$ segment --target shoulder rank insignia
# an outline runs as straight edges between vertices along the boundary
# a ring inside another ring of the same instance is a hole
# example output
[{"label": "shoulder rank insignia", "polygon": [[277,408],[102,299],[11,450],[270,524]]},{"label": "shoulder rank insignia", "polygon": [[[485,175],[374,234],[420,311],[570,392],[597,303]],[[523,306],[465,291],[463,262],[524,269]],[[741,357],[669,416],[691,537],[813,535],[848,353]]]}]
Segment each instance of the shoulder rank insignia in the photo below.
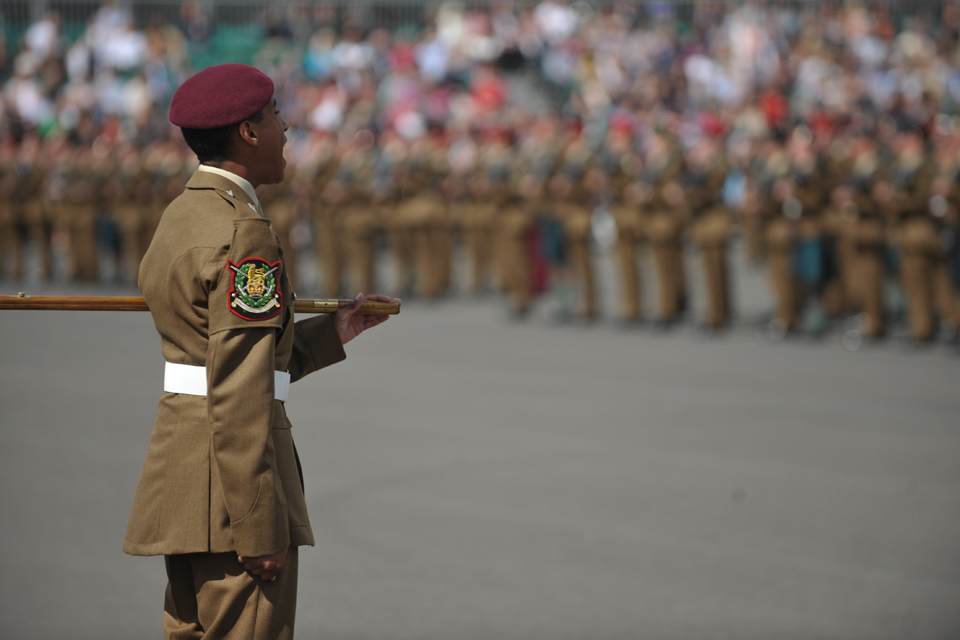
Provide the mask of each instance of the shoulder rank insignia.
[{"label": "shoulder rank insignia", "polygon": [[234,272],[233,285],[229,294],[229,307],[231,312],[240,317],[249,320],[261,320],[270,318],[278,314],[282,307],[282,296],[279,285],[280,262],[270,263],[258,258],[250,258],[242,259],[238,265],[228,260],[228,268]]}]

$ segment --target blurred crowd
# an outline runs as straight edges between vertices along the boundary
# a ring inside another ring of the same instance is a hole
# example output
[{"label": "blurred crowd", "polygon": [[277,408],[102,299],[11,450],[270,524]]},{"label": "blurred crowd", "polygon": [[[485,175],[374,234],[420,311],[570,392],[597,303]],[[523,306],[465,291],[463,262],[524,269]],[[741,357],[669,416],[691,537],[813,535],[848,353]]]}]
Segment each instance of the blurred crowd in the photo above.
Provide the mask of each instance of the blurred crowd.
[{"label": "blurred crowd", "polygon": [[[691,4],[681,18],[670,4],[590,6],[546,0],[518,8],[497,2],[481,10],[444,5],[420,28],[368,28],[361,22],[316,26],[308,6],[264,14],[263,38],[251,61],[274,78],[281,114],[290,122],[285,183],[261,188],[260,197],[289,256],[311,256],[319,265],[323,296],[334,297],[386,287],[401,294],[436,298],[452,291],[455,252],[464,251],[472,291],[501,291],[518,317],[527,313],[536,294],[548,293],[559,301],[562,316],[594,318],[598,313],[595,261],[609,251],[615,259],[621,318],[667,325],[682,319],[688,305],[685,251],[698,253],[706,299],[703,327],[717,331],[731,323],[731,240],[768,271],[775,305],[768,328],[772,335],[823,331],[833,318],[851,318],[857,335],[878,339],[900,318],[914,341],[954,335],[960,319],[960,108],[960,7],[947,3],[924,15],[891,15],[883,4]],[[132,280],[164,206],[180,193],[197,163],[165,116],[170,95],[191,72],[191,53],[214,28],[186,9],[180,24],[157,24],[137,31],[127,10],[106,4],[73,42],[67,42],[56,13],[33,25],[0,67],[5,76],[0,111],[0,268],[21,277],[25,243],[34,245],[44,277],[51,277],[57,247],[67,254],[71,278],[96,281],[105,260]],[[658,294],[653,309],[642,308],[642,268],[651,268]],[[397,282],[377,282],[379,261],[390,258]],[[295,287],[302,261],[286,260]]]}]

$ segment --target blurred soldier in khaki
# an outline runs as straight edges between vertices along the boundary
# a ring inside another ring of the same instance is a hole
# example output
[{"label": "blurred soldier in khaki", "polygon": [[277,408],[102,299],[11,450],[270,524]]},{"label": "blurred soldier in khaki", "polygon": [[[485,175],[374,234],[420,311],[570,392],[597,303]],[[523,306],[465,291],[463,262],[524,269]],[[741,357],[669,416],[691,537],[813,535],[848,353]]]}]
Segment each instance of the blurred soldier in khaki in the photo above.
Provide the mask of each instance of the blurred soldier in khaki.
[{"label": "blurred soldier in khaki", "polygon": [[592,230],[591,221],[595,203],[601,201],[606,195],[605,191],[609,181],[603,170],[595,165],[603,165],[599,158],[594,158],[589,147],[581,136],[572,137],[563,153],[559,170],[548,182],[549,207],[562,225],[564,240],[574,276],[578,283],[580,292],[579,313],[589,320],[597,317],[597,287],[592,255]]},{"label": "blurred soldier in khaki", "polygon": [[543,184],[530,173],[520,178],[515,191],[504,187],[500,201],[498,225],[498,243],[501,247],[500,256],[500,266],[503,286],[508,295],[513,312],[519,317],[525,316],[529,310],[532,292],[530,256],[528,250],[530,232],[533,227],[535,209],[541,205],[543,194]]},{"label": "blurred soldier in khaki", "polygon": [[142,176],[136,187],[136,200],[144,209],[141,215],[144,221],[145,229],[144,233],[148,245],[153,236],[166,205],[164,193],[163,179],[164,143],[160,140],[156,140],[147,145],[141,156],[142,168]]},{"label": "blurred soldier in khaki", "polygon": [[684,161],[675,142],[663,134],[657,134],[646,151],[642,179],[651,191],[643,206],[643,224],[646,237],[650,243],[658,284],[658,322],[666,326],[676,321],[686,308],[686,286],[682,239],[687,215],[685,210],[683,189],[678,182],[683,170]]},{"label": "blurred soldier in khaki", "polygon": [[391,193],[379,193],[376,202],[369,186],[354,185],[341,210],[341,222],[349,281],[349,291],[367,292],[373,289],[375,277],[376,248],[375,244],[377,231],[381,224],[383,213],[382,206]]},{"label": "blurred soldier in khaki", "polygon": [[0,151],[0,274],[7,268],[7,262],[11,262],[11,274],[18,279],[23,277],[23,231],[22,208],[18,203],[16,197],[19,181],[17,169],[17,148],[13,143],[5,146]]},{"label": "blurred soldier in khaki", "polygon": [[[777,301],[775,316],[771,325],[778,336],[796,330],[799,326],[801,313],[809,291],[815,294],[822,277],[821,214],[820,210],[825,197],[818,184],[817,157],[812,149],[809,131],[799,128],[792,137],[787,150],[788,168],[786,176],[779,178],[772,187],[771,197],[766,206],[778,213],[767,225],[766,240],[770,277]],[[816,323],[811,328],[816,331],[823,328]]]},{"label": "blurred soldier in khaki", "polygon": [[316,241],[316,248],[320,264],[323,284],[323,295],[328,298],[338,298],[342,296],[343,290],[342,280],[343,276],[345,255],[342,235],[340,231],[340,212],[349,196],[347,187],[340,178],[335,178],[324,184],[314,211],[314,217],[317,236]]},{"label": "blurred soldier in khaki", "polygon": [[491,234],[493,270],[496,276],[495,288],[500,291],[506,291],[506,284],[504,272],[504,246],[501,240],[501,228],[502,212],[499,207],[512,197],[510,184],[515,178],[514,166],[516,162],[511,133],[505,130],[491,128],[484,132],[485,141],[480,150],[480,168],[490,181],[491,191],[489,200],[494,204],[494,212],[491,222],[492,230]]},{"label": "blurred soldier in khaki", "polygon": [[[398,247],[400,255],[409,256],[411,249],[417,292],[428,299],[439,295],[443,290],[445,278],[443,271],[446,261],[443,254],[447,247],[444,236],[448,216],[446,203],[435,180],[425,176],[425,172],[419,172],[408,176],[403,185],[399,202],[393,214],[395,230],[394,237],[407,246]],[[400,268],[410,268],[403,261]]]},{"label": "blurred soldier in khaki", "polygon": [[486,291],[489,285],[494,267],[493,260],[497,213],[497,204],[494,198],[494,185],[484,170],[478,169],[468,176],[465,182],[466,193],[464,201],[459,204],[460,210],[459,218],[471,264],[471,290],[476,294]]},{"label": "blurred soldier in khaki", "polygon": [[690,232],[700,251],[707,294],[707,310],[706,326],[715,330],[726,325],[729,319],[730,306],[729,279],[727,261],[727,254],[732,224],[730,212],[723,204],[723,186],[728,171],[719,142],[710,138],[703,138],[688,154],[686,170],[681,179],[687,207],[692,217]]},{"label": "blurred soldier in khaki", "polygon": [[[574,275],[579,284],[580,294],[580,312],[586,319],[594,319],[597,315],[597,291],[595,273],[591,252],[592,235],[591,230],[592,198],[605,187],[606,181],[605,176],[597,169],[590,169],[584,172],[582,166],[575,170],[566,161],[562,170],[551,178],[548,184],[548,193],[550,200],[550,207],[562,225],[564,238]],[[582,173],[582,180],[574,181],[570,171]]]},{"label": "blurred soldier in khaki", "polygon": [[296,290],[298,283],[298,265],[297,254],[291,239],[291,233],[295,219],[296,202],[293,187],[297,178],[297,169],[288,162],[283,181],[275,184],[263,185],[258,189],[257,194],[266,216],[271,220],[274,229],[280,240],[288,276],[292,287]]},{"label": "blurred soldier in khaki", "polygon": [[65,171],[66,185],[63,198],[59,206],[59,217],[61,226],[66,230],[69,241],[69,270],[72,278],[83,281],[94,282],[99,278],[99,257],[96,226],[98,213],[99,184],[92,148],[88,145],[80,145],[71,149],[65,160]]},{"label": "blurred soldier in khaki", "polygon": [[650,194],[649,190],[640,180],[628,184],[621,191],[621,195],[614,203],[612,211],[617,227],[616,255],[621,289],[621,318],[628,323],[640,321],[642,309],[642,280],[638,265],[640,245],[645,239],[641,210]]},{"label": "blurred soldier in khaki", "polygon": [[34,136],[27,136],[18,148],[10,148],[11,155],[4,159],[3,175],[0,187],[4,200],[0,208],[0,260],[0,272],[3,268],[3,255],[8,251],[13,254],[13,275],[19,279],[24,275],[23,240],[28,237],[35,246],[39,257],[41,275],[48,280],[52,275],[52,223],[43,198],[43,188],[48,172],[40,140]]},{"label": "blurred soldier in khaki", "polygon": [[117,146],[118,169],[106,186],[107,196],[111,202],[113,214],[121,233],[122,248],[126,262],[126,273],[128,281],[135,283],[142,258],[149,244],[148,217],[150,213],[151,197],[142,202],[138,196],[138,192],[141,182],[146,181],[149,193],[149,178],[143,170],[138,151],[132,144],[122,144]]},{"label": "blurred soldier in khaki", "polygon": [[[935,330],[935,308],[942,313],[951,313],[942,299],[938,302],[936,282],[938,269],[943,253],[936,216],[931,211],[932,186],[937,174],[937,169],[925,147],[923,133],[916,127],[898,134],[895,145],[896,157],[889,170],[888,179],[879,182],[873,190],[873,196],[895,228],[895,240],[901,255],[901,276],[906,295],[909,331],[915,340],[924,341],[933,339]],[[941,209],[941,216],[947,212]]]},{"label": "blurred soldier in khaki", "polygon": [[787,175],[790,164],[782,141],[774,139],[766,141],[751,147],[754,154],[749,164],[749,176],[743,209],[739,217],[739,225],[743,238],[745,252],[747,260],[755,264],[760,264],[768,258],[768,225],[782,215],[779,202],[775,202],[773,195],[775,184]]},{"label": "blurred soldier in khaki", "polygon": [[881,336],[885,330],[885,318],[883,297],[886,245],[886,230],[880,210],[870,194],[879,175],[879,160],[875,143],[867,135],[850,141],[851,166],[844,184],[833,189],[830,208],[825,213],[825,223],[835,238],[840,287],[845,311],[861,313],[857,332],[872,339]]}]

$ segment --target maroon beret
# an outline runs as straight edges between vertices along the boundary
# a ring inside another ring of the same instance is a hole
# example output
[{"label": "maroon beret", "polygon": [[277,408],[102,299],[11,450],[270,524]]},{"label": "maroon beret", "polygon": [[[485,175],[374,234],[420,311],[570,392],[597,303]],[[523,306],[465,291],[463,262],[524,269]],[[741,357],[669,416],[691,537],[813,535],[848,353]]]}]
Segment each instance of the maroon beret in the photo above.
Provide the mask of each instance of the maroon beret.
[{"label": "maroon beret", "polygon": [[235,63],[228,63],[206,68],[193,76],[182,84],[172,98],[169,114],[170,123],[180,127],[194,129],[213,129],[240,123],[262,110],[274,95],[274,82],[266,75],[252,66]]}]

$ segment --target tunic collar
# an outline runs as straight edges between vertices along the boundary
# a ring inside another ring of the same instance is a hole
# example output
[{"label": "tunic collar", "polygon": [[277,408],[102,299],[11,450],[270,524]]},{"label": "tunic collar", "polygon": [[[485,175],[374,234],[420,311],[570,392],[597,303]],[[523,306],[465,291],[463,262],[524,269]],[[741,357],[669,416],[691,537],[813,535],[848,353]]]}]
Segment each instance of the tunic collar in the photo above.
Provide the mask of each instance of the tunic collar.
[{"label": "tunic collar", "polygon": [[263,216],[263,210],[254,188],[250,182],[236,174],[219,168],[206,165],[200,165],[198,169],[200,171],[219,175],[230,180],[239,186],[250,198],[255,205],[258,213]]}]

